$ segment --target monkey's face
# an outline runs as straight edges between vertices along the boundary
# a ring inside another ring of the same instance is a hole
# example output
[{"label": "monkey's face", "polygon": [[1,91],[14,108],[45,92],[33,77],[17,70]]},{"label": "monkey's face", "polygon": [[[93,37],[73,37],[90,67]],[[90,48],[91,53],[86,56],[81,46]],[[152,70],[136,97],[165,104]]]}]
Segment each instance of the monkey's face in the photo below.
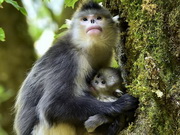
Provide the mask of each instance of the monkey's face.
[{"label": "monkey's face", "polygon": [[92,86],[98,91],[101,92],[101,91],[106,90],[107,85],[105,84],[107,83],[104,77],[99,73],[98,73],[91,82]]},{"label": "monkey's face", "polygon": [[84,36],[84,37],[88,38],[88,37],[92,39],[93,38],[99,38],[104,35],[106,31],[107,33],[107,28],[109,27],[106,27],[106,22],[107,24],[106,20],[108,20],[102,15],[95,14],[91,14],[85,15],[87,14],[83,14],[81,15],[76,18],[75,17],[74,24],[71,25],[74,25],[73,30],[75,30],[77,35],[78,33],[80,36]]},{"label": "monkey's face", "polygon": [[98,73],[99,74],[96,74],[91,82],[91,86],[92,86],[91,92],[94,96],[105,95],[109,96],[109,95],[113,96],[118,97],[124,92],[125,92],[123,86],[121,77],[117,69],[107,68],[103,68],[105,69],[101,69]]},{"label": "monkey's face", "polygon": [[114,21],[113,21],[111,16],[109,15],[104,14],[95,10],[89,10],[85,11],[77,12],[72,19],[72,22],[70,27],[73,32],[73,37],[75,40],[76,41],[82,41],[80,40],[90,43],[106,44],[108,42],[112,42],[114,41],[117,34],[117,30]]},{"label": "monkey's face", "polygon": [[89,36],[97,36],[101,34],[103,29],[102,30],[104,21],[103,19],[105,18],[101,17],[103,16],[97,15],[92,14],[90,15],[85,16],[80,19],[80,27],[82,28],[83,32]]},{"label": "monkey's face", "polygon": [[[91,82],[92,88],[93,86],[92,93],[93,95],[97,96],[102,94],[105,95],[112,95],[113,91],[114,91],[113,86],[115,86],[115,83],[114,83],[110,82],[108,78],[102,74],[100,73],[98,73]],[[111,83],[111,85],[109,84]]]}]

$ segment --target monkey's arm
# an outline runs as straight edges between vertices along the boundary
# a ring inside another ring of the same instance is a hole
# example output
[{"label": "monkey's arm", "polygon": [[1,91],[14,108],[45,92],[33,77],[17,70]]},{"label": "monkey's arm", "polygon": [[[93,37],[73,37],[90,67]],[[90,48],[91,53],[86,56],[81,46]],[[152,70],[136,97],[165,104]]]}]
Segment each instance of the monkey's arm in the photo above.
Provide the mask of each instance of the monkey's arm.
[{"label": "monkey's arm", "polygon": [[103,114],[97,114],[93,116],[91,116],[86,120],[84,124],[86,129],[87,129],[88,132],[94,132],[95,130],[95,129],[104,124],[111,123],[108,129],[107,134],[108,135],[113,135],[111,134],[115,135],[117,134],[127,126],[128,126],[128,123],[134,121],[134,118],[135,110],[130,110],[127,112],[122,113],[117,117],[112,119],[112,118]]},{"label": "monkey's arm", "polygon": [[112,122],[113,121],[112,118],[109,117],[102,114],[97,114],[93,116],[91,116],[87,119],[89,120],[86,120],[84,124],[86,129],[87,129],[88,132],[94,132],[94,130],[98,127],[103,124]]},{"label": "monkey's arm", "polygon": [[93,98],[85,97],[67,97],[67,96],[59,98],[54,95],[54,99],[53,100],[51,98],[46,97],[46,101],[42,99],[39,106],[40,116],[44,116],[41,118],[47,120],[49,124],[57,123],[62,122],[75,123],[79,123],[83,122],[89,118],[89,117],[94,115],[97,114],[103,114],[111,116],[115,116],[123,112],[134,108],[135,110],[137,107],[137,103],[136,99],[129,95],[125,95],[123,96],[117,101],[113,103],[101,102]]},{"label": "monkey's arm", "polygon": [[126,116],[125,118],[124,113],[122,114],[117,117],[113,119],[111,117],[101,114],[97,114],[88,118],[88,120],[86,120],[84,124],[87,131],[90,132],[94,132],[95,130],[95,129],[104,124],[111,123],[108,129],[108,130],[107,134],[109,135],[113,135],[111,134],[115,135],[120,131],[125,128],[126,124],[127,124],[126,120]]}]

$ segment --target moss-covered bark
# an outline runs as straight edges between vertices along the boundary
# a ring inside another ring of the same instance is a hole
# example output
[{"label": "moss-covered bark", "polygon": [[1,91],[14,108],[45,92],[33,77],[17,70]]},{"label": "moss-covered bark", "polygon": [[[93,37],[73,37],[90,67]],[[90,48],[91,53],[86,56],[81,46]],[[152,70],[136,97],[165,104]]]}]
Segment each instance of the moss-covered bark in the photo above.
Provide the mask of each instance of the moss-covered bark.
[{"label": "moss-covered bark", "polygon": [[[120,134],[151,135],[173,135],[180,134],[180,81],[179,77],[180,73],[180,0],[163,0],[114,0],[115,3],[119,2],[119,11],[115,13],[120,13],[121,18],[126,18],[125,21],[128,22],[128,29],[127,29],[125,45],[127,53],[128,60],[126,64],[126,67],[129,72],[128,79],[129,84],[128,87],[128,92],[137,97],[139,97],[140,103],[139,107],[137,111],[137,118],[134,124],[130,125],[127,129],[123,130]],[[112,5],[110,9],[114,8]],[[123,33],[121,31],[121,38]]]},{"label": "moss-covered bark", "polygon": [[[4,42],[0,42],[0,131],[0,135],[9,135],[13,134],[13,123],[14,119],[13,114],[13,107],[15,99],[15,96],[20,86],[32,64],[35,60],[36,59],[33,46],[33,42],[31,38],[28,33],[28,29],[25,17],[22,13],[9,4],[3,3],[3,8],[0,8],[0,26],[4,29],[6,36],[6,41]],[[21,0],[17,0],[18,3],[21,4]],[[1,132],[2,128],[5,132]]]}]

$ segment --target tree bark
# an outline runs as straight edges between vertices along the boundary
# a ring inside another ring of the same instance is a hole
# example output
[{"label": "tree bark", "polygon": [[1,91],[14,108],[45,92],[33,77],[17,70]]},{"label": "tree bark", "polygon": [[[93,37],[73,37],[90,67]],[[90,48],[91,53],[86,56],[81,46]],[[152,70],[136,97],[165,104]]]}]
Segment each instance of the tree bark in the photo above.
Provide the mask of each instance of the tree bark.
[{"label": "tree bark", "polygon": [[[16,95],[19,88],[26,75],[26,74],[32,65],[36,58],[34,51],[33,44],[33,42],[31,38],[28,33],[28,29],[26,19],[24,15],[22,15],[20,11],[16,10],[13,6],[9,4],[3,3],[3,7],[0,12],[0,26],[4,29],[6,36],[6,41],[4,42],[0,42],[0,65],[0,85],[4,90],[4,95],[8,95],[8,99],[4,100],[0,99],[0,125],[3,129],[9,135],[13,134],[13,120],[14,118],[12,114],[13,114],[13,107],[15,99],[15,95]],[[20,0],[16,1],[21,5],[22,5]]]},{"label": "tree bark", "polygon": [[[180,16],[180,1],[166,0],[167,1],[155,0],[142,0],[144,1],[136,0],[133,1],[129,0],[113,0],[111,1],[105,0],[105,4],[113,14],[120,14],[120,43],[117,48],[117,56],[121,70],[125,71],[126,80],[128,85],[128,92],[133,95],[139,98],[140,102],[135,122],[129,126],[119,134],[124,135],[176,135],[180,134],[180,98],[179,100],[180,92],[180,78],[179,80],[180,70],[180,22],[179,20]],[[127,62],[123,62],[124,53],[127,58]],[[127,23],[128,25],[123,26],[122,23]]]}]

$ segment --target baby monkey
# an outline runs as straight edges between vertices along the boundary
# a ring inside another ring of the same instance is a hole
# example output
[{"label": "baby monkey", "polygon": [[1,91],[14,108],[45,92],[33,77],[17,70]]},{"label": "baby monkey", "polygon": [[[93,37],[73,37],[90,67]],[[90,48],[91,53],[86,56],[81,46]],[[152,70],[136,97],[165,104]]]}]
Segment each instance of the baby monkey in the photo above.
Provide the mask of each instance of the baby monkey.
[{"label": "baby monkey", "polygon": [[110,68],[106,68],[100,69],[98,73],[96,74],[91,82],[91,89],[90,93],[94,96],[99,100],[105,102],[113,102],[117,100],[125,91],[125,88],[123,84],[123,80],[122,78],[119,70],[114,68],[108,67]]},{"label": "baby monkey", "polygon": [[[90,93],[94,96],[99,100],[105,102],[113,102],[117,100],[124,92],[125,94],[125,87],[123,84],[123,79],[122,79],[120,71],[117,69],[109,67],[110,68],[106,68],[100,69],[98,73],[96,74],[91,82],[91,89]],[[120,118],[118,116],[117,120],[113,120],[113,119],[105,115],[100,114],[96,114],[96,115],[89,117],[90,118],[86,121],[85,122],[85,126],[88,132],[94,132],[96,128],[104,124],[111,123],[113,123],[109,128],[108,132],[112,134],[112,133],[117,134],[117,132],[121,130],[125,127],[124,122],[125,124],[125,120],[124,117]]]}]

